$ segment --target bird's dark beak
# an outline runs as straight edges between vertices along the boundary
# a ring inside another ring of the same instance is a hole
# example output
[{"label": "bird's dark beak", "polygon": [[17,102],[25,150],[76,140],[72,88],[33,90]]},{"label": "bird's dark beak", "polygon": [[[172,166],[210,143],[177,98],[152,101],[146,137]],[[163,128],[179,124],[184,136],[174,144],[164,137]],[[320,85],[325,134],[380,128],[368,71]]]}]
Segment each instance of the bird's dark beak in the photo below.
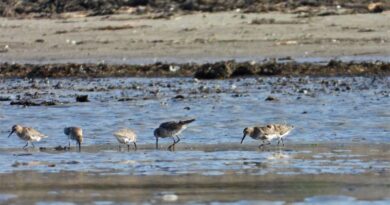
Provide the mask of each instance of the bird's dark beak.
[{"label": "bird's dark beak", "polygon": [[241,143],[242,144],[246,136],[245,132],[242,138]]},{"label": "bird's dark beak", "polygon": [[9,138],[14,132],[14,130],[12,130],[8,137]]}]

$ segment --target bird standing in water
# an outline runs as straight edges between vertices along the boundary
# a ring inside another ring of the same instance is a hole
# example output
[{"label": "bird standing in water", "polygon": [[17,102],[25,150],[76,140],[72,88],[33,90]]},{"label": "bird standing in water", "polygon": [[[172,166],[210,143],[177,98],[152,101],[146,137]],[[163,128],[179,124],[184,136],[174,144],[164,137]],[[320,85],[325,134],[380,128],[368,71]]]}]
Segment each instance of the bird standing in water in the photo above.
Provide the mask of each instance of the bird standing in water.
[{"label": "bird standing in water", "polygon": [[137,136],[134,131],[133,131],[130,129],[123,129],[119,130],[113,134],[115,136],[119,143],[119,150],[121,149],[120,145],[121,144],[126,144],[129,152],[130,149],[130,143],[133,143],[135,148],[135,150],[137,150],[136,139],[137,141]]},{"label": "bird standing in water", "polygon": [[68,149],[70,149],[70,140],[75,140],[77,142],[79,150],[80,153],[81,149],[81,144],[83,141],[83,132],[81,128],[77,127],[67,127],[65,128],[64,129],[64,134],[68,136],[69,143],[68,145]]},{"label": "bird standing in water", "polygon": [[30,142],[33,147],[35,147],[33,143],[34,142],[38,142],[42,139],[47,137],[47,136],[32,128],[26,127],[24,127],[20,125],[14,125],[12,128],[12,130],[8,137],[9,137],[15,132],[19,138],[25,141],[27,141],[26,145],[22,148],[24,149],[27,147],[29,142]]},{"label": "bird standing in water", "polygon": [[[156,149],[158,149],[158,138],[163,138],[172,137],[173,141],[173,145],[172,143],[168,148],[170,150],[174,149],[175,145],[180,141],[179,134],[187,128],[187,125],[196,120],[194,119],[189,119],[191,120],[177,121],[171,121],[162,123],[159,127],[154,130],[154,135],[156,139]],[[175,138],[176,136],[177,140],[176,142]]]},{"label": "bird standing in water", "polygon": [[[279,145],[281,141],[284,147],[284,143],[283,138],[289,134],[294,127],[294,126],[282,124],[271,124],[264,126],[260,126],[248,127],[243,130],[243,134],[244,134],[242,138],[241,143],[242,144],[246,136],[248,135],[253,139],[262,141],[262,144],[259,145],[259,148],[269,144],[271,143],[272,139],[277,138],[278,138],[278,145]],[[266,141],[269,143],[265,144],[265,142]]]}]

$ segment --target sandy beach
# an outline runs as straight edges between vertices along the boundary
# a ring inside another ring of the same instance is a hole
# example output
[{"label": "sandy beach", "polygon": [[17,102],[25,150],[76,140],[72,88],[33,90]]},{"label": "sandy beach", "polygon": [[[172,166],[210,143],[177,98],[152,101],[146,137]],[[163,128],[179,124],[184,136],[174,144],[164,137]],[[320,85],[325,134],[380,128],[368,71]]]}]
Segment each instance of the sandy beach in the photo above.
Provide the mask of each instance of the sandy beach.
[{"label": "sandy beach", "polygon": [[366,14],[319,16],[307,18],[299,18],[298,14],[275,13],[249,14],[237,12],[223,12],[221,13],[197,13],[185,15],[177,15],[164,19],[150,19],[150,15],[136,15],[126,14],[106,16],[91,17],[75,14],[69,14],[70,18],[56,19],[12,19],[2,18],[0,26],[2,32],[0,36],[0,60],[4,62],[33,63],[64,63],[68,62],[77,63],[87,62],[94,63],[128,63],[137,64],[169,61],[180,63],[213,61],[231,59],[256,60],[273,57],[310,58],[324,57],[329,58],[337,58],[341,56],[351,56],[353,60],[359,60],[360,56],[381,56],[385,59],[390,53],[390,27],[388,23],[390,19],[390,11],[377,14]]}]

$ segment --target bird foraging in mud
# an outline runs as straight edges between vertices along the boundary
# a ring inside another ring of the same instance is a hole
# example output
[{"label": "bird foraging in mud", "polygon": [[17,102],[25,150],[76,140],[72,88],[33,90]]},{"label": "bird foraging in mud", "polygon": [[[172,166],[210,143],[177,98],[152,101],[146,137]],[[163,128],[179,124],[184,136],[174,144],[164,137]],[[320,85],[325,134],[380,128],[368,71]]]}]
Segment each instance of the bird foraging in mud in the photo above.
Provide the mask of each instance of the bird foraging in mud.
[{"label": "bird foraging in mud", "polygon": [[[271,141],[275,138],[279,139],[278,140],[278,145],[279,145],[281,141],[284,147],[284,143],[283,138],[289,134],[294,127],[295,126],[283,124],[271,124],[264,126],[260,126],[248,127],[243,130],[243,136],[241,141],[241,145],[248,134],[252,139],[263,141],[261,142],[263,143],[259,145],[259,148],[263,147],[263,146],[271,144]],[[264,143],[267,141],[267,144]]]},{"label": "bird foraging in mud", "polygon": [[[165,122],[159,125],[159,127],[154,130],[154,135],[156,139],[156,149],[158,149],[158,138],[163,138],[172,137],[173,141],[173,145],[172,143],[168,148],[170,150],[174,149],[176,144],[179,143],[180,139],[179,136],[183,130],[184,131],[187,127],[187,125],[196,120],[194,119],[189,119],[191,120],[177,121],[173,121]],[[176,136],[177,140],[174,140]]]},{"label": "bird foraging in mud", "polygon": [[68,142],[69,140],[68,149],[70,149],[70,140],[75,140],[77,142],[79,150],[80,153],[81,149],[81,144],[83,141],[83,132],[81,128],[77,127],[68,127],[64,128],[64,134],[68,136]]},{"label": "bird foraging in mud", "polygon": [[137,141],[137,136],[134,131],[133,131],[130,129],[121,129],[112,134],[115,136],[119,143],[119,150],[121,149],[120,145],[121,144],[126,144],[129,152],[130,149],[130,144],[133,143],[134,145],[135,150],[137,150],[136,139]]},{"label": "bird foraging in mud", "polygon": [[26,127],[24,127],[20,125],[14,125],[12,128],[11,132],[8,137],[9,137],[15,132],[19,138],[25,141],[27,141],[26,145],[22,148],[24,149],[27,148],[29,141],[33,147],[35,147],[33,143],[34,142],[38,142],[42,139],[47,137],[47,136],[32,128]]}]

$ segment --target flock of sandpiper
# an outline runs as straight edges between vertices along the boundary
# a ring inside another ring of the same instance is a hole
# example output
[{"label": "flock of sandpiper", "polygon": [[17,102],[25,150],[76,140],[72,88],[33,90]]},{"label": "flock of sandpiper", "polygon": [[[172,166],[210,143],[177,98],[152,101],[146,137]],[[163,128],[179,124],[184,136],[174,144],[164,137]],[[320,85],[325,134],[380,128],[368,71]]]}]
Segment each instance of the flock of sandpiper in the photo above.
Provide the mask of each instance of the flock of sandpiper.
[{"label": "flock of sandpiper", "polygon": [[[253,139],[263,141],[259,146],[261,148],[270,144],[273,139],[278,139],[278,146],[281,141],[284,147],[284,137],[288,135],[294,127],[286,124],[267,124],[269,125],[262,126],[246,127],[243,131],[243,136],[241,141],[241,145],[247,135]],[[171,137],[173,139],[173,143],[168,148],[168,150],[174,150],[175,146],[180,140],[179,136],[183,130],[187,129],[187,125],[196,120],[191,118],[190,120],[176,121],[170,121],[160,124],[159,127],[154,130],[154,134],[156,141],[156,149],[158,149],[158,139]],[[32,128],[19,125],[14,125],[8,137],[9,137],[15,132],[19,138],[27,142],[23,149],[27,149],[29,142],[34,147],[33,143],[39,141],[47,136]],[[137,135],[132,129],[121,129],[113,133],[119,143],[119,149],[121,149],[121,144],[126,144],[129,151],[130,149],[130,145],[133,144],[136,151],[137,148],[136,142],[137,140]],[[73,140],[77,142],[79,151],[81,151],[81,145],[83,141],[83,132],[81,128],[77,127],[66,127],[64,130],[64,134],[68,136],[69,143],[68,148],[70,150],[70,141]]]}]

